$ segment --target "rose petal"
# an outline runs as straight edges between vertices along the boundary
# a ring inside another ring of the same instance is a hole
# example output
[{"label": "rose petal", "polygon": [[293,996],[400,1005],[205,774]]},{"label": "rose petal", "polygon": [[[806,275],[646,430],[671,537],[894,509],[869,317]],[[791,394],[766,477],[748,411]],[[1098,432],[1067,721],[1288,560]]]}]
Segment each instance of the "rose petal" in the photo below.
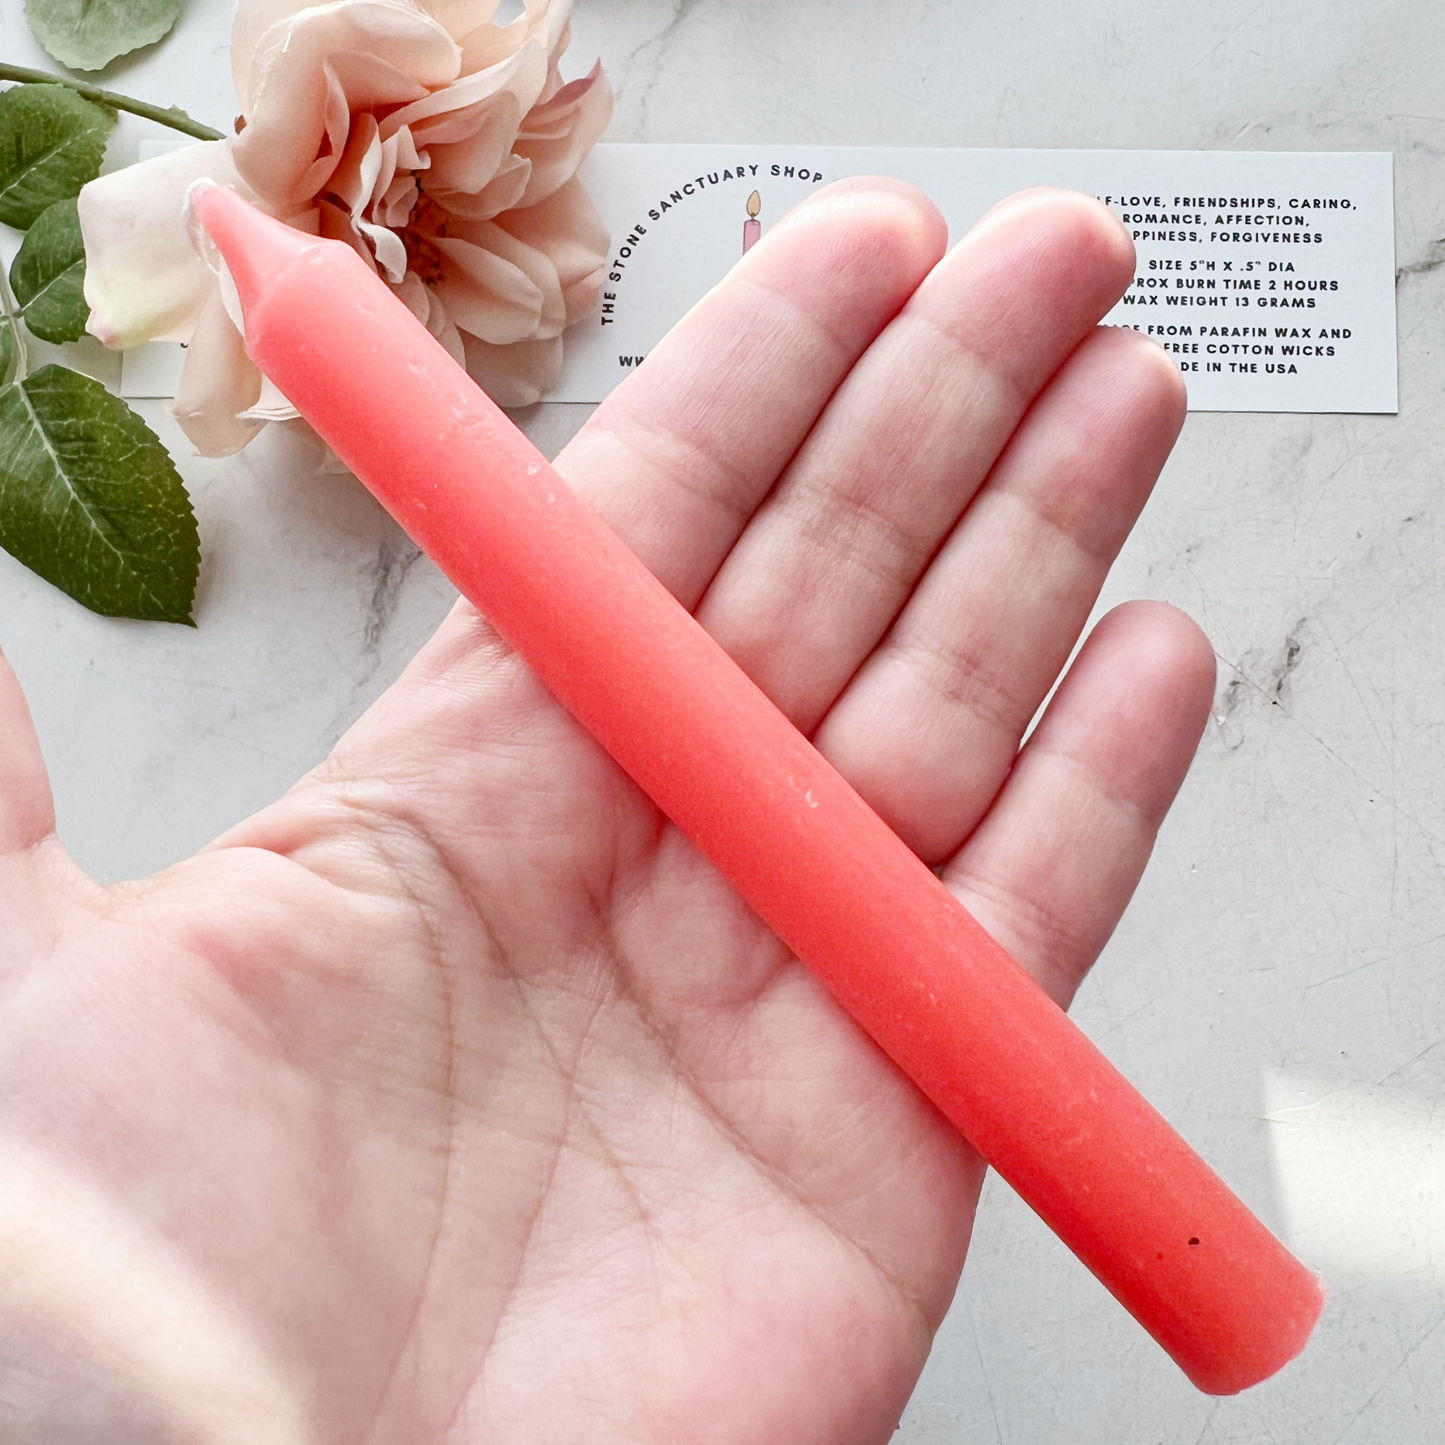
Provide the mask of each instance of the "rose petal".
[{"label": "rose petal", "polygon": [[374,115],[362,112],[353,124],[344,150],[330,179],[327,189],[355,218],[370,201],[383,164],[383,149]]},{"label": "rose petal", "polygon": [[[234,9],[231,33],[231,51],[234,89],[243,114],[248,116],[254,106],[264,72],[255,62],[269,43],[267,32],[274,27],[295,19],[304,10],[332,8],[327,6],[314,6],[307,0],[242,0]],[[468,11],[486,12],[488,18],[495,7],[495,0],[458,0],[457,8]],[[415,7],[431,14],[444,29],[448,29],[445,21],[435,13],[439,7],[430,3]],[[472,19],[473,24],[483,23]]]},{"label": "rose petal", "polygon": [[606,227],[582,184],[574,178],[537,205],[510,211],[497,218],[496,224],[520,241],[547,256],[557,273],[565,310],[565,327],[593,313],[600,300],[600,285],[607,258],[609,236]]},{"label": "rose petal", "polygon": [[565,314],[565,330],[596,314],[601,306],[603,289],[606,276],[605,264],[582,276],[563,288],[563,298]]},{"label": "rose petal", "polygon": [[387,143],[394,143],[396,147],[396,164],[398,168],[415,171],[428,168],[430,164],[429,157],[417,148],[409,127],[403,125],[398,129],[393,130],[387,138]]},{"label": "rose petal", "polygon": [[322,199],[315,210],[318,220],[318,234],[327,239],[342,241],[351,246],[374,271],[379,270],[375,256],[358,233],[348,212],[342,210],[329,201]]},{"label": "rose petal", "polygon": [[[546,58],[539,44],[529,43],[498,64],[480,72],[468,74],[438,88],[425,97],[391,112],[380,122],[383,139],[405,126],[410,127],[418,147],[461,140],[481,123],[481,112],[470,109],[505,89],[517,97],[523,114],[532,106],[545,78]],[[468,112],[461,120],[453,123],[454,112]],[[449,132],[446,126],[455,123],[455,129]]]},{"label": "rose petal", "polygon": [[536,0],[527,0],[526,9],[528,16],[545,25],[545,31],[549,60],[554,60],[565,48],[570,36],[570,16],[573,0]]},{"label": "rose petal", "polygon": [[448,237],[430,239],[450,264],[435,286],[459,328],[495,344],[508,344],[516,340],[547,338],[558,335],[565,325],[566,313],[557,270],[545,253],[520,241],[492,222],[455,222]]},{"label": "rose petal", "polygon": [[465,370],[466,361],[463,336],[446,312],[444,307],[438,301],[433,307],[427,323],[428,328],[448,352],[456,363]]},{"label": "rose petal", "polygon": [[505,162],[509,161],[523,113],[521,102],[513,93],[502,91],[476,106],[474,116],[462,111],[453,114],[454,123],[465,117],[474,122],[470,132],[452,143],[433,131],[424,132],[424,139],[431,162],[426,187],[429,193],[444,191],[475,193],[487,185]]},{"label": "rose petal", "polygon": [[255,404],[261,395],[262,374],[245,355],[243,341],[223,306],[218,289],[214,289],[193,334],[187,353],[177,394],[171,406],[172,413],[201,456],[217,457],[230,455],[244,447],[258,431],[263,422],[242,420],[239,414]]},{"label": "rose petal", "polygon": [[439,238],[432,241],[445,260],[442,274],[430,288],[442,302],[453,321],[461,330],[498,344],[505,344],[534,336],[541,317],[544,299],[542,289],[534,283],[524,270],[499,256],[494,250],[457,239]]},{"label": "rose petal", "polygon": [[546,53],[550,54],[550,34],[546,18],[548,0],[527,0],[522,13],[507,25],[499,26],[491,23],[477,24],[464,31],[448,28],[457,39],[462,51],[462,74],[470,74],[494,65],[529,41],[537,41]]},{"label": "rose petal", "polygon": [[570,22],[565,22],[549,46],[548,76],[542,91],[538,98],[538,104],[550,101],[564,86],[560,71],[560,56],[570,41],[571,31]]},{"label": "rose petal", "polygon": [[431,303],[427,289],[414,271],[408,271],[400,282],[393,285],[393,291],[419,321],[426,322]]},{"label": "rose petal", "polygon": [[398,227],[404,225],[410,217],[418,196],[418,188],[415,179],[410,176],[398,176],[374,208],[374,215],[378,223],[390,227]]},{"label": "rose petal", "polygon": [[385,273],[387,281],[396,282],[401,280],[406,270],[408,258],[404,242],[388,228],[355,218],[353,225],[358,232],[371,242],[377,265]]},{"label": "rose petal", "polygon": [[413,137],[409,130],[400,130],[395,134],[379,142],[381,162],[376,171],[376,176],[371,183],[371,205],[375,205],[389,193],[397,180],[397,169],[403,172],[400,180],[404,186],[408,178],[407,172],[414,171],[420,159],[410,141]]},{"label": "rose petal", "polygon": [[252,77],[255,72],[254,59],[260,52],[261,41],[266,32],[308,6],[308,0],[248,0],[234,7],[230,40],[233,87],[243,114],[248,113],[254,102],[254,94],[251,88]]},{"label": "rose petal", "polygon": [[524,192],[531,173],[531,163],[520,157],[508,155],[492,179],[480,190],[474,193],[428,187],[428,194],[448,213],[463,219],[489,220],[515,206]]},{"label": "rose petal", "polygon": [[259,394],[254,404],[240,414],[240,420],[262,423],[270,421],[283,421],[297,418],[300,414],[269,378],[262,374]]},{"label": "rose petal", "polygon": [[447,315],[443,304],[421,281],[415,272],[408,272],[400,283],[392,287],[398,297],[443,345],[458,365],[465,366],[465,356],[460,333]]},{"label": "rose petal", "polygon": [[403,105],[427,96],[434,87],[445,87],[457,74],[460,53],[445,31],[433,20],[413,8],[387,0],[340,0],[304,11],[267,31],[253,66],[255,77],[246,126],[234,144],[237,169],[278,214],[298,208],[328,179],[347,141],[353,97],[369,106]]},{"label": "rose petal", "polygon": [[461,53],[461,71],[465,76],[493,68],[517,52],[532,36],[524,16],[503,27],[484,25],[457,37]]},{"label": "rose petal", "polygon": [[519,205],[533,206],[571,179],[584,156],[605,130],[612,113],[613,99],[610,83],[598,63],[587,77],[563,87],[551,100],[534,108],[523,121],[514,152],[532,161],[532,175]]},{"label": "rose petal", "polygon": [[315,207],[310,207],[293,215],[281,218],[288,226],[314,236],[320,236],[320,213]]},{"label": "rose petal", "polygon": [[490,25],[498,5],[498,0],[418,0],[419,7],[433,17],[456,39],[476,29]]},{"label": "rose petal", "polygon": [[329,182],[329,194],[340,199],[348,210],[354,230],[369,242],[378,264],[391,282],[399,282],[406,271],[407,261],[404,243],[386,225],[366,220],[364,213],[371,203],[382,170],[384,157],[376,120],[369,112],[363,112],[357,118],[344,151]]},{"label": "rose petal", "polygon": [[555,383],[561,365],[563,345],[560,337],[542,340],[526,340],[503,346],[492,345],[464,332],[461,337],[465,348],[467,371],[499,406],[512,408],[531,405],[543,399],[545,394]]},{"label": "rose petal", "polygon": [[215,276],[191,247],[183,217],[184,198],[191,182],[207,176],[256,199],[234,170],[227,141],[198,143],[104,175],[81,189],[78,206],[86,254],[85,298],[91,309],[88,329],[107,346],[125,348],[150,340],[188,341],[215,287]]}]

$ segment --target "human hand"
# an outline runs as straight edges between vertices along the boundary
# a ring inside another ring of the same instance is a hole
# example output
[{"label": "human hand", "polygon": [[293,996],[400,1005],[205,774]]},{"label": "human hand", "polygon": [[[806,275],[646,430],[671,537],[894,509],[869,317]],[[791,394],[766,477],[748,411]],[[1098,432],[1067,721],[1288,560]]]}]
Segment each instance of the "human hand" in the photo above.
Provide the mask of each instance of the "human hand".
[{"label": "human hand", "polygon": [[[983,1167],[978,1158],[463,603],[402,678],[293,791],[192,859],[141,883],[100,888],[81,875],[57,843],[43,765],[14,679],[0,676],[0,1392],[26,1439],[402,1445],[573,1442],[834,1445],[887,1439],[912,1388],[962,1267]],[[1121,607],[1095,628],[1021,754],[1018,743],[1063,666],[1183,420],[1181,382],[1164,354],[1132,332],[1094,327],[1133,276],[1129,241],[1103,208],[1081,197],[1032,192],[997,209],[943,261],[944,224],[916,192],[876,180],[831,186],[774,229],[597,412],[556,465],[1054,998],[1065,1003],[1118,920],[1193,751],[1212,695],[1213,655],[1193,624],[1160,605]]]}]

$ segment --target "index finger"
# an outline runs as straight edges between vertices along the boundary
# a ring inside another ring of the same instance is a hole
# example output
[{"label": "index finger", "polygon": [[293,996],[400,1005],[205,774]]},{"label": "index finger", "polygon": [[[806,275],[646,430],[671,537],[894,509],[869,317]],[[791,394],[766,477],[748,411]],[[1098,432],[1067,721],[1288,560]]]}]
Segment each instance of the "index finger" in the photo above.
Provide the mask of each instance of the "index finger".
[{"label": "index finger", "polygon": [[753,512],[793,457],[837,387],[933,268],[947,245],[947,226],[934,206],[916,189],[888,178],[850,178],[824,188],[790,213],[647,355],[646,363],[606,399],[556,461],[557,468],[687,607],[694,605]]}]

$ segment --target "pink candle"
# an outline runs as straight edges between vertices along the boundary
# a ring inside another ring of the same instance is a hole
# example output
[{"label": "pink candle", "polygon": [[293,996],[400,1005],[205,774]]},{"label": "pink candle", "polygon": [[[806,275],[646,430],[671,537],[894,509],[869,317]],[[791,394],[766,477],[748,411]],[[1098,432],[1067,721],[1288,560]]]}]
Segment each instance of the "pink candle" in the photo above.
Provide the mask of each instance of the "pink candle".
[{"label": "pink candle", "polygon": [[245,311],[247,352],[564,704],[711,860],[862,1026],[1052,1227],[1204,1391],[1232,1394],[1268,1376],[1302,1350],[1323,1302],[1319,1285],[986,933],[557,474],[348,246],[309,237],[264,217],[231,192],[213,187],[195,194],[195,211],[228,260]]},{"label": "pink candle", "polygon": [[742,250],[744,254],[757,242],[761,233],[761,224],[758,218],[762,206],[759,191],[755,190],[749,195],[746,205],[748,219],[744,221]]}]

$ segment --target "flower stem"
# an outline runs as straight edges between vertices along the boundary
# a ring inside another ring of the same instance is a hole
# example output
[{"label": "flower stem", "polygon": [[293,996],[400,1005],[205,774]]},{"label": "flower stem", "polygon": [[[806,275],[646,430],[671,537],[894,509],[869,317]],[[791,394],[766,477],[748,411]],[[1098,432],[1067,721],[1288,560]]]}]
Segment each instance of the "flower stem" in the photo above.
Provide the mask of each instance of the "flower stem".
[{"label": "flower stem", "polygon": [[70,88],[85,98],[112,108],[129,112],[202,140],[224,140],[224,134],[194,120],[177,107],[162,108],[76,80],[18,66],[0,63],[0,79],[28,83],[58,84]]}]

